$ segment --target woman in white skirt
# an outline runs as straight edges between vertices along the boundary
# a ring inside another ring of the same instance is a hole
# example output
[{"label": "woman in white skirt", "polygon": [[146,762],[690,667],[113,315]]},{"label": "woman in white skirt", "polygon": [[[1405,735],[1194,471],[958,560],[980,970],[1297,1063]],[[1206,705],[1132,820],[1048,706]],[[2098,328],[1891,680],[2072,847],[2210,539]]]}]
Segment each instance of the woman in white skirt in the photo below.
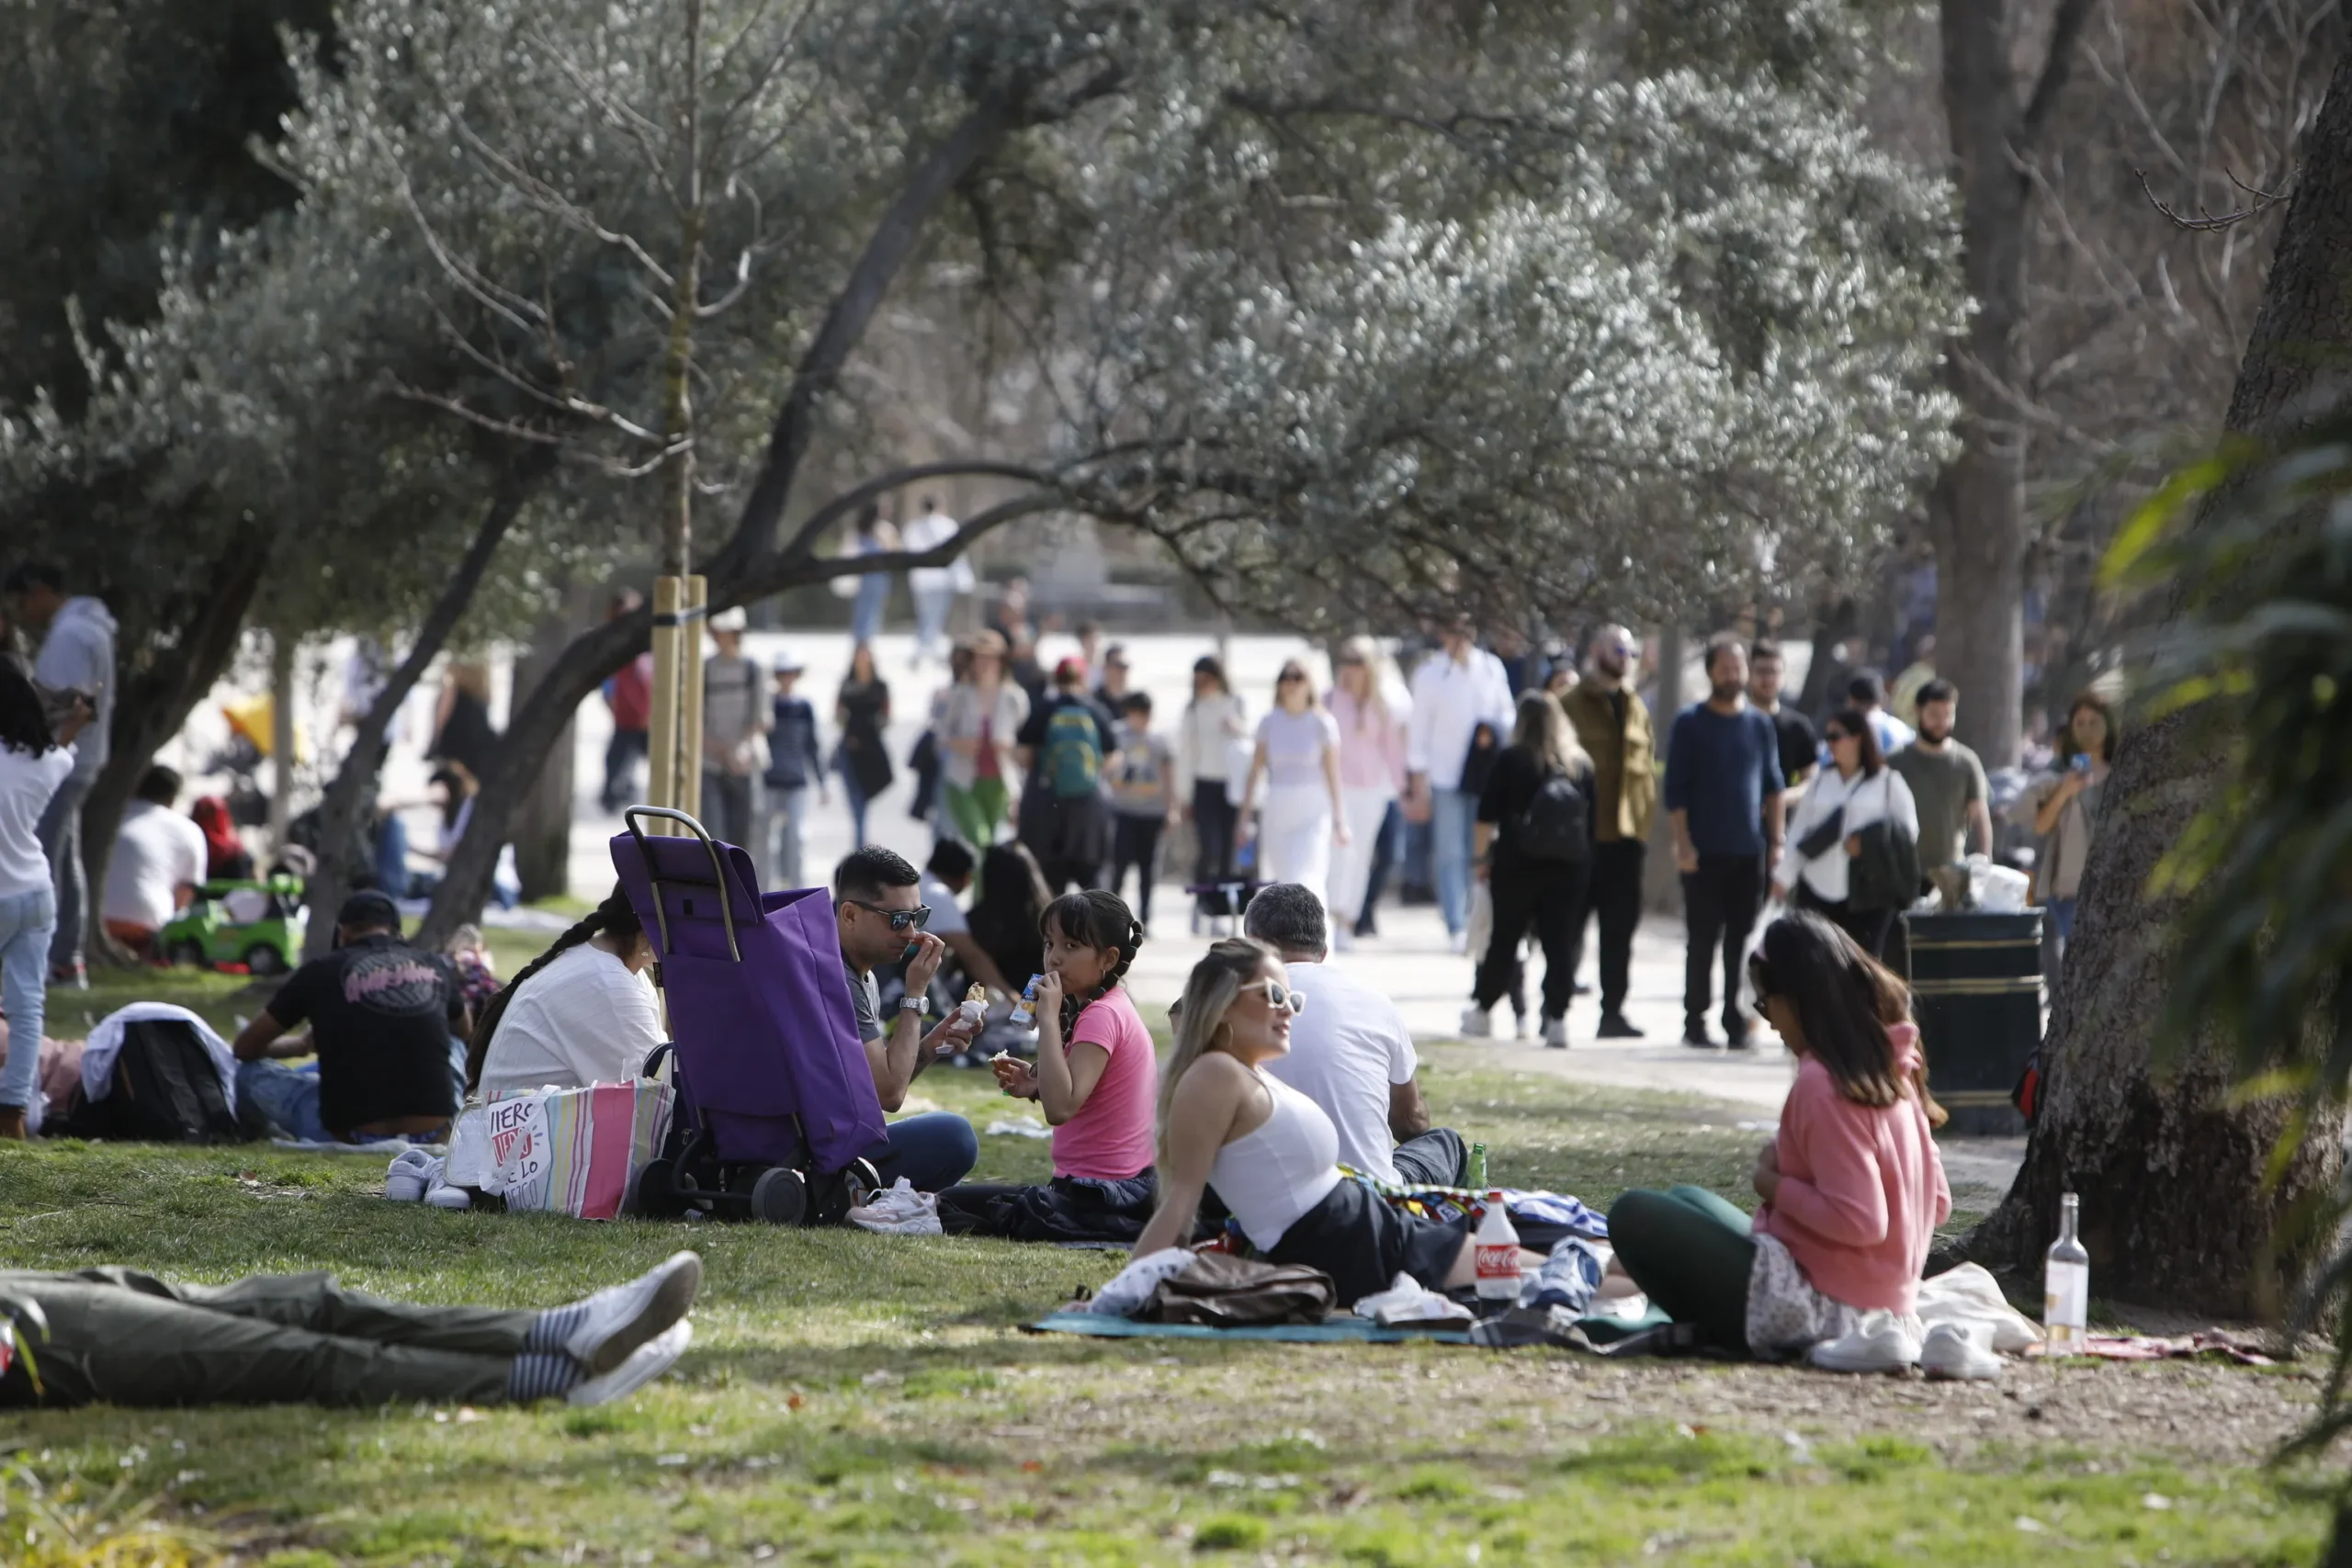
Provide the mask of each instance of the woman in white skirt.
[{"label": "woman in white skirt", "polygon": [[1340,780],[1340,731],[1330,712],[1319,706],[1303,664],[1287,661],[1278,676],[1274,708],[1261,721],[1244,801],[1253,797],[1261,776],[1268,784],[1261,806],[1255,880],[1300,884],[1327,899],[1333,847],[1350,844]]},{"label": "woman in white skirt", "polygon": [[1341,819],[1347,829],[1347,843],[1334,852],[1329,896],[1334,944],[1343,950],[1352,946],[1354,928],[1363,917],[1372,863],[1384,818],[1403,788],[1407,717],[1386,690],[1380,647],[1369,637],[1356,637],[1342,645],[1337,662],[1336,683],[1327,701],[1339,729]]}]

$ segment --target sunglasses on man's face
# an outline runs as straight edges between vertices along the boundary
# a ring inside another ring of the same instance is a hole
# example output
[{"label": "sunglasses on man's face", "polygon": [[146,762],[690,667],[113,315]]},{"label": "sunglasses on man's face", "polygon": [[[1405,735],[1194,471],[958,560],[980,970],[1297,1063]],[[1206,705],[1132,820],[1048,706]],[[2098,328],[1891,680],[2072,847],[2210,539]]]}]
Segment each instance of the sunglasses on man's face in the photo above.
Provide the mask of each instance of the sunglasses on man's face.
[{"label": "sunglasses on man's face", "polygon": [[1263,997],[1270,1006],[1279,1010],[1285,1009],[1294,1016],[1303,1013],[1306,1003],[1305,996],[1272,977],[1244,985],[1242,994]]},{"label": "sunglasses on man's face", "polygon": [[919,905],[910,909],[893,910],[862,900],[847,899],[843,902],[885,917],[893,931],[901,931],[910,928],[920,931],[925,928],[932,912],[928,906]]}]

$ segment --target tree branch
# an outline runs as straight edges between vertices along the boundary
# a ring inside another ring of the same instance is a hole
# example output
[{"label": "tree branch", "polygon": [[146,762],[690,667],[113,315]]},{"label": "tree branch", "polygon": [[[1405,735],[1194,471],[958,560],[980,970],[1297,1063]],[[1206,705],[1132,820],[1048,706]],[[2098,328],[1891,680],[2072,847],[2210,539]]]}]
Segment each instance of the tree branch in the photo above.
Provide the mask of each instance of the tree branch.
[{"label": "tree branch", "polygon": [[768,551],[799,465],[813,437],[820,408],[904,264],[933,209],[1001,141],[1014,124],[1013,105],[1002,96],[992,96],[979,101],[913,171],[902,190],[880,220],[805,355],[776,417],[763,461],[733,535],[705,570],[717,581],[730,578]]},{"label": "tree branch", "polygon": [[2256,198],[2252,206],[2237,211],[2218,215],[2209,213],[2200,206],[2196,219],[2183,217],[2156,197],[2143,171],[2136,168],[2134,173],[2150,205],[2160,214],[2179,229],[2191,231],[2219,231],[2259,216],[2291,195],[2291,189],[2278,193],[2265,192],[2250,186],[2233,174],[2229,175],[2233,183]]},{"label": "tree branch", "polygon": [[[2061,0],[2052,26],[2051,41],[2042,69],[2023,114],[2016,152],[2022,158],[2034,147],[2069,78],[2079,37],[2088,19],[2094,0]],[[1961,0],[1964,5],[1977,0]]]}]

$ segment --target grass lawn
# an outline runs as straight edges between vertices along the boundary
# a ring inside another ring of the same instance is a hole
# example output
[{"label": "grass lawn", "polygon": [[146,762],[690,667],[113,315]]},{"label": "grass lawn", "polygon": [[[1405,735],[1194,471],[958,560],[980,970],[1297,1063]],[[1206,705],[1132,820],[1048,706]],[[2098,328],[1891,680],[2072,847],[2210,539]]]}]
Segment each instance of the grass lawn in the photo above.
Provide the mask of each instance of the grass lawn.
[{"label": "grass lawn", "polygon": [[[415,1299],[543,1305],[622,1278],[691,1242],[709,1264],[696,1346],[676,1376],[616,1408],[40,1412],[0,1422],[0,1562],[524,1562],[1100,1563],[1148,1562],[1994,1564],[2027,1562],[2301,1563],[2314,1560],[2324,1508],[2272,1484],[2260,1461],[2309,1404],[2305,1376],[2207,1366],[2022,1366],[1990,1388],[1682,1362],[1630,1363],[1430,1347],[1227,1347],[1023,1336],[1014,1326],[1114,1271],[1116,1257],[1001,1243],[445,1213],[382,1202],[375,1163],[271,1152],[61,1145],[0,1150],[0,1259],[35,1269],[116,1262],[200,1279],[326,1267],[355,1286]],[[1469,1066],[1440,1048],[1425,1078],[1444,1120],[1490,1145],[1498,1177],[1606,1201],[1624,1186],[1688,1179],[1738,1193],[1758,1136],[1708,1106]],[[987,1120],[1013,1111],[974,1074],[939,1070],[918,1085],[931,1103]],[[984,1138],[982,1177],[1042,1177],[1042,1142]],[[116,1556],[74,1554],[113,1537]]]}]

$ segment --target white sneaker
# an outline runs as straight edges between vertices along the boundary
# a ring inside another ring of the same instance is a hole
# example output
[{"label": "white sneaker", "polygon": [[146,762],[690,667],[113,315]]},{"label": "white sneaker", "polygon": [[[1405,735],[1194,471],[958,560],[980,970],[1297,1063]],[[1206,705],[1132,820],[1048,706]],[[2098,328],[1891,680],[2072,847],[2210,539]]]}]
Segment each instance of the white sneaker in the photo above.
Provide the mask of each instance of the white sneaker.
[{"label": "white sneaker", "polygon": [[655,1269],[628,1283],[597,1292],[582,1303],[588,1310],[584,1320],[561,1347],[594,1376],[611,1372],[639,1348],[683,1320],[700,1285],[702,1260],[692,1251],[680,1251]]},{"label": "white sneaker", "polygon": [[1522,1012],[1514,1013],[1514,1038],[1523,1043],[1531,1040],[1533,1036],[1533,1031],[1529,1016]]},{"label": "white sneaker", "polygon": [[1543,1029],[1543,1043],[1546,1047],[1565,1049],[1570,1044],[1564,1017],[1545,1020]]},{"label": "white sneaker", "polygon": [[1898,1371],[1919,1361],[1922,1346],[1892,1313],[1874,1309],[1851,1331],[1838,1338],[1814,1344],[1807,1352],[1807,1360],[1817,1369],[1842,1372],[1858,1373]]},{"label": "white sneaker", "polygon": [[1980,1340],[1981,1330],[1971,1325],[1941,1322],[1929,1329],[1923,1342],[1917,1362],[1929,1379],[1942,1381],[1987,1381],[1998,1378],[2005,1368],[2001,1358]]},{"label": "white sneaker", "polygon": [[1489,1039],[1493,1037],[1493,1023],[1491,1011],[1473,1006],[1465,1008],[1462,1015],[1460,1032],[1464,1039]]},{"label": "white sneaker", "polygon": [[611,1371],[573,1387],[567,1395],[568,1403],[576,1405],[594,1405],[626,1397],[660,1377],[674,1365],[693,1341],[692,1324],[682,1317],[661,1334],[640,1345]]},{"label": "white sneaker", "polygon": [[471,1197],[467,1189],[451,1185],[440,1179],[440,1174],[437,1170],[423,1194],[423,1201],[427,1205],[448,1211],[465,1211],[470,1208]]},{"label": "white sneaker", "polygon": [[421,1148],[411,1148],[393,1157],[388,1168],[385,1195],[390,1201],[420,1202],[430,1188],[440,1179],[445,1164]]},{"label": "white sneaker", "polygon": [[1451,953],[1457,955],[1466,954],[1468,950],[1468,938],[1466,932],[1457,932],[1448,937],[1448,946]]}]

